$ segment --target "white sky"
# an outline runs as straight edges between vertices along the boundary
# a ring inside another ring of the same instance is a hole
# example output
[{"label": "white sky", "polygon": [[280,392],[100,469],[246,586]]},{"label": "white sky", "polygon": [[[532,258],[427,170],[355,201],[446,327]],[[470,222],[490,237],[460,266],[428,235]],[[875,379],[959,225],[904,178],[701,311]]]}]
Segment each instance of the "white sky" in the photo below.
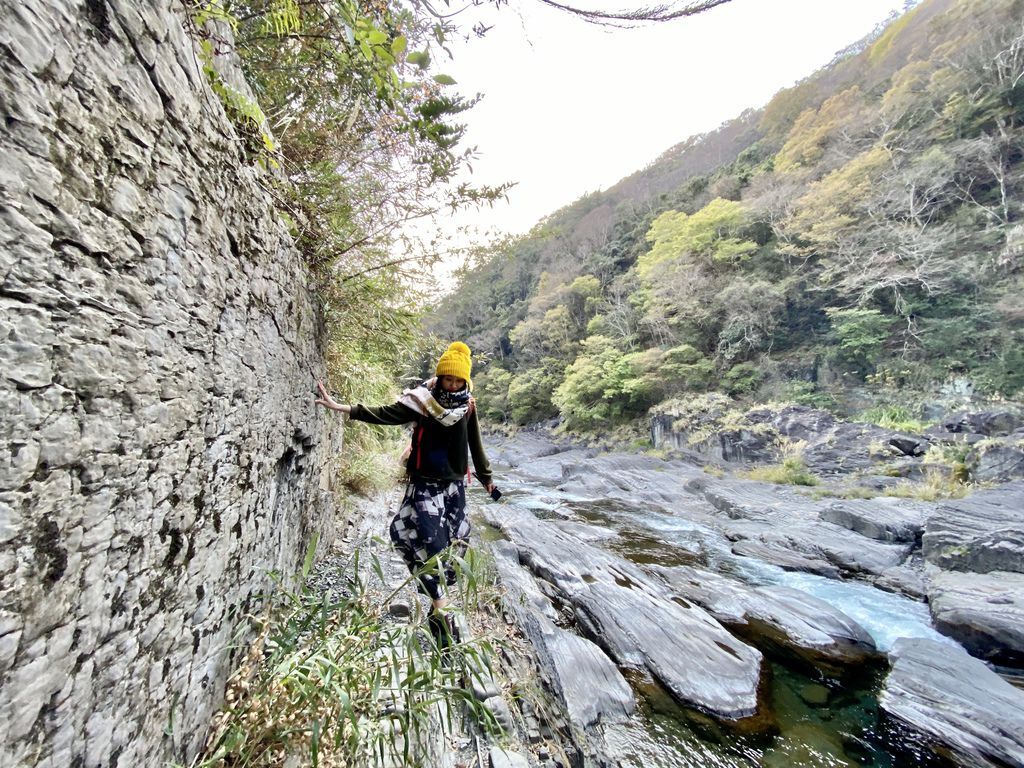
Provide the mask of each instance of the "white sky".
[{"label": "white sky", "polygon": [[[893,10],[902,11],[904,0],[735,0],[696,16],[637,29],[605,30],[531,0],[511,0],[511,6],[496,12],[473,10],[474,18],[487,17],[494,26],[483,39],[454,42],[452,62],[435,61],[436,70],[455,77],[460,94],[483,93],[484,99],[464,117],[468,127],[466,143],[479,149],[471,180],[476,184],[518,181],[506,202],[438,224],[443,231],[466,225],[479,232],[525,233],[541,218],[589,192],[603,189],[649,164],[664,151],[694,134],[705,132],[740,114],[746,108],[763,106],[778,90],[793,84],[829,62],[836,52],[867,34]],[[613,9],[646,4],[644,0],[576,0],[583,7]]]}]

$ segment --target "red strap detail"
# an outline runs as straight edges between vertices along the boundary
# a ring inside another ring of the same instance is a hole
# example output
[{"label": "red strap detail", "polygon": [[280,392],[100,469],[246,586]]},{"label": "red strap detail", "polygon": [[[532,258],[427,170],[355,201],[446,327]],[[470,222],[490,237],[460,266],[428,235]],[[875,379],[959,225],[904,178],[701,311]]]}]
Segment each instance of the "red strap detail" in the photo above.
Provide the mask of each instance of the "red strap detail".
[{"label": "red strap detail", "polygon": [[416,469],[420,469],[422,465],[421,443],[424,430],[421,424],[416,426],[413,438],[413,446],[414,466]]}]

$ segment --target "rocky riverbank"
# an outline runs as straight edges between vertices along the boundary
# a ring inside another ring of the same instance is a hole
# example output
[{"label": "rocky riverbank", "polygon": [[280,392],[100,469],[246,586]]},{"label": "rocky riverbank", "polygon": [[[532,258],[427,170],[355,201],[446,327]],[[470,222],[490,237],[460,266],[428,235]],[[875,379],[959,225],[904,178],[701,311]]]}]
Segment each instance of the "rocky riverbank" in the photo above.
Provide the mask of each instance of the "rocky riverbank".
[{"label": "rocky riverbank", "polygon": [[[719,470],[709,476],[686,446],[688,459],[598,451],[528,431],[489,447],[509,488],[532,488],[529,494],[509,493],[510,503],[485,507],[486,518],[508,540],[494,549],[513,614],[537,651],[542,675],[587,743],[600,745],[615,722],[629,720],[634,705],[621,671],[651,678],[683,706],[733,732],[771,734],[779,731],[776,714],[765,700],[767,658],[833,679],[876,665],[887,675],[880,705],[889,721],[911,730],[931,760],[953,759],[979,765],[1024,765],[1024,729],[1003,726],[1024,712],[1024,693],[1005,682],[988,663],[1021,666],[1024,631],[1024,482],[983,489],[955,501],[927,502],[899,498],[847,499],[733,476],[734,467],[719,457]],[[863,592],[912,601],[928,604],[934,627],[929,636],[899,639],[808,591],[750,575],[755,567]],[[602,508],[687,529],[686,544],[648,541],[638,548],[600,518]],[[974,680],[975,690],[992,692],[994,697],[961,695],[950,680]],[[806,429],[801,438],[809,445],[828,445]],[[798,413],[790,413],[787,430],[795,435]],[[833,422],[827,429],[834,436],[849,430]],[[606,753],[603,758],[612,763],[626,756]],[[861,439],[878,440],[870,429]]]}]

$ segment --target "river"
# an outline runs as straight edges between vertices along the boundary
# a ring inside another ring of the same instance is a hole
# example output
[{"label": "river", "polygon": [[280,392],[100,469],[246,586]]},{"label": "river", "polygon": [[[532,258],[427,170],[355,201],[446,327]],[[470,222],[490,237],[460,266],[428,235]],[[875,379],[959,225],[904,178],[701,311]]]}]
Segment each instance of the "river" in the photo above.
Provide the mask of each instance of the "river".
[{"label": "river", "polygon": [[[879,713],[878,699],[884,668],[876,667],[834,678],[820,671],[794,667],[766,657],[771,670],[767,700],[779,723],[776,736],[747,737],[732,733],[700,714],[677,705],[649,676],[627,673],[640,702],[637,714],[625,726],[606,729],[607,741],[628,766],[664,768],[681,766],[706,767],[792,766],[893,768],[948,765],[927,749],[920,747],[914,736],[887,722]],[[860,623],[884,652],[900,637],[925,637],[956,644],[933,630],[925,604],[855,581],[842,581],[780,568],[757,560],[732,554],[729,542],[720,532],[685,517],[686,500],[673,510],[617,498],[594,498],[566,491],[565,484],[508,469],[501,473],[506,502],[530,510],[538,517],[573,521],[602,529],[607,536],[595,535],[601,546],[639,565],[694,565],[755,586],[775,584],[794,588],[825,601]]]}]

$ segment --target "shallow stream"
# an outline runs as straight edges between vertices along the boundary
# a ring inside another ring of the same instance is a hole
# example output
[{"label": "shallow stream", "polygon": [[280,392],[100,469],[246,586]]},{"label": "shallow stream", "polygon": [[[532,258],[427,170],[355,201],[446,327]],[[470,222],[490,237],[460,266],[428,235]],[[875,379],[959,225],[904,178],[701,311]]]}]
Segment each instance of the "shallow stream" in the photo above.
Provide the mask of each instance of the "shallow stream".
[{"label": "shallow stream", "polygon": [[[630,756],[625,762],[638,768],[786,766],[894,768],[949,765],[916,743],[914,736],[886,723],[879,715],[877,700],[885,669],[868,668],[838,679],[814,670],[797,668],[767,657],[771,670],[767,700],[778,722],[777,736],[750,738],[727,731],[699,714],[678,705],[651,679],[634,675],[630,678],[641,702],[638,713],[628,725],[607,735],[617,754]],[[728,541],[717,531],[647,505],[639,506],[612,499],[588,500],[535,481],[506,482],[507,501],[532,511],[539,517],[566,520],[590,525],[594,543],[640,565],[689,565],[707,569],[753,585],[777,584],[798,589],[828,602],[860,623],[872,636],[880,650],[887,650],[899,637],[925,637],[953,643],[932,629],[926,605],[852,581],[839,581],[806,573],[790,572],[755,559],[732,555]]]}]

